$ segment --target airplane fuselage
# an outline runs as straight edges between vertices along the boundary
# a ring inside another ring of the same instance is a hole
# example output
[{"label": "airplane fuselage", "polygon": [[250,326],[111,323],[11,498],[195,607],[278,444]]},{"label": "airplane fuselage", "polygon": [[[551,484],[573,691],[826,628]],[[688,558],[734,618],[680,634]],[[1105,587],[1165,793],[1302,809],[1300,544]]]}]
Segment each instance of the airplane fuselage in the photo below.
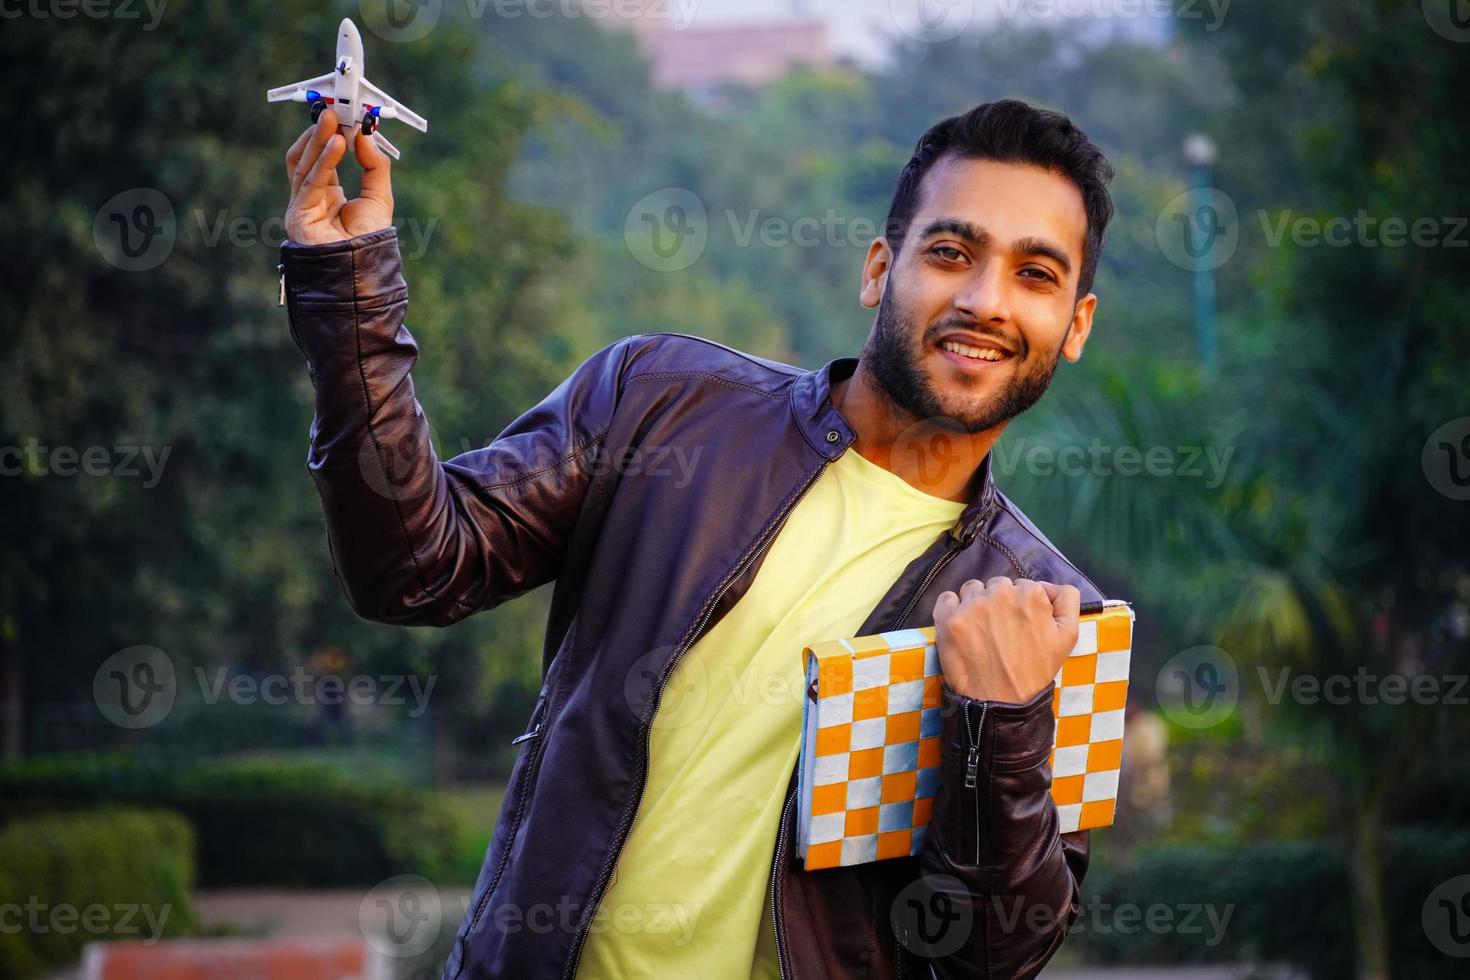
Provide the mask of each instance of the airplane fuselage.
[{"label": "airplane fuselage", "polygon": [[336,50],[334,90],[332,108],[337,114],[340,128],[351,147],[364,113],[364,107],[359,97],[358,80],[365,77],[364,51],[361,37],[356,28],[349,20],[344,20],[340,29]]}]

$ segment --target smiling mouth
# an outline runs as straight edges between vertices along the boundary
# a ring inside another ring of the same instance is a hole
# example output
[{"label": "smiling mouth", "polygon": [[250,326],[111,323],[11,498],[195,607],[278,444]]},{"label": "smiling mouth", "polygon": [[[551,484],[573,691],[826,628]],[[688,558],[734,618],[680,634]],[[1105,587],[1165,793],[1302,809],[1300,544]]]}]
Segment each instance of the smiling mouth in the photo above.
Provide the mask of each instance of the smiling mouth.
[{"label": "smiling mouth", "polygon": [[967,367],[997,363],[1012,358],[1010,353],[998,347],[986,344],[974,345],[947,339],[939,342],[938,347],[949,355],[949,359]]}]

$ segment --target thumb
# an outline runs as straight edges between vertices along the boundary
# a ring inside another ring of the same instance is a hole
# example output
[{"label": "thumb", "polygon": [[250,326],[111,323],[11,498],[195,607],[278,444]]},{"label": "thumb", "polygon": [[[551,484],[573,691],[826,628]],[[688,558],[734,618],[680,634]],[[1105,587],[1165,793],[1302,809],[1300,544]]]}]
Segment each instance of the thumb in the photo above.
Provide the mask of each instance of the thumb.
[{"label": "thumb", "polygon": [[361,185],[361,196],[379,203],[391,209],[392,203],[391,178],[391,159],[381,149],[373,137],[359,131],[356,138],[355,148],[357,160],[363,170]]}]

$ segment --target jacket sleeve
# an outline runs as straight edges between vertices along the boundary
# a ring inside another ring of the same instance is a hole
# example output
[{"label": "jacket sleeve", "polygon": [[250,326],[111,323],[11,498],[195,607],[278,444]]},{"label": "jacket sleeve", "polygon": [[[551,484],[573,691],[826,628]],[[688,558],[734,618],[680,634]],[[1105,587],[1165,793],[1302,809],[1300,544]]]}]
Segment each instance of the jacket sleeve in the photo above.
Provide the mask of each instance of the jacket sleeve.
[{"label": "jacket sleeve", "polygon": [[943,980],[978,978],[1010,980],[1035,977],[1059,947],[1081,910],[1080,885],[1088,866],[1090,837],[1087,831],[1060,834],[1056,806],[1050,794],[1051,774],[1049,759],[1054,738],[1053,683],[1026,704],[977,701],[942,687],[944,701],[940,784],[921,856],[921,870],[932,900],[954,910],[955,934],[929,961],[934,976]]},{"label": "jacket sleeve", "polygon": [[447,625],[555,579],[590,481],[588,459],[609,429],[632,336],[602,349],[486,446],[439,462],[410,374],[419,350],[404,321],[408,300],[395,229],[391,228],[324,245],[282,244],[282,268],[292,337],[305,356],[316,394],[307,465],[321,500],[335,572],[354,611],[366,618],[399,625]]}]

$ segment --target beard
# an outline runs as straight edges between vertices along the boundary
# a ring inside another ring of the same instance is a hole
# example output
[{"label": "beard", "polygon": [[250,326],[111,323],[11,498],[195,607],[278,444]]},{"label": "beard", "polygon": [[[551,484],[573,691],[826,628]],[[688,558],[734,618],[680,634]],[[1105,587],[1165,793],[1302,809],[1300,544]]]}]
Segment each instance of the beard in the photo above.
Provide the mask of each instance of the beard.
[{"label": "beard", "polygon": [[916,421],[946,419],[957,423],[967,433],[974,434],[1001,426],[1033,406],[1048,388],[1061,358],[1060,344],[1054,351],[1037,350],[1034,355],[1023,337],[1015,338],[1018,351],[1011,357],[1018,364],[1015,372],[1001,383],[1000,390],[988,396],[958,394],[945,398],[936,388],[932,376],[920,367],[920,360],[935,348],[935,340],[950,329],[961,329],[984,335],[1003,336],[999,331],[957,320],[939,322],[926,331],[919,331],[912,315],[896,308],[891,287],[884,289],[874,328],[861,354],[869,372],[895,407]]}]

